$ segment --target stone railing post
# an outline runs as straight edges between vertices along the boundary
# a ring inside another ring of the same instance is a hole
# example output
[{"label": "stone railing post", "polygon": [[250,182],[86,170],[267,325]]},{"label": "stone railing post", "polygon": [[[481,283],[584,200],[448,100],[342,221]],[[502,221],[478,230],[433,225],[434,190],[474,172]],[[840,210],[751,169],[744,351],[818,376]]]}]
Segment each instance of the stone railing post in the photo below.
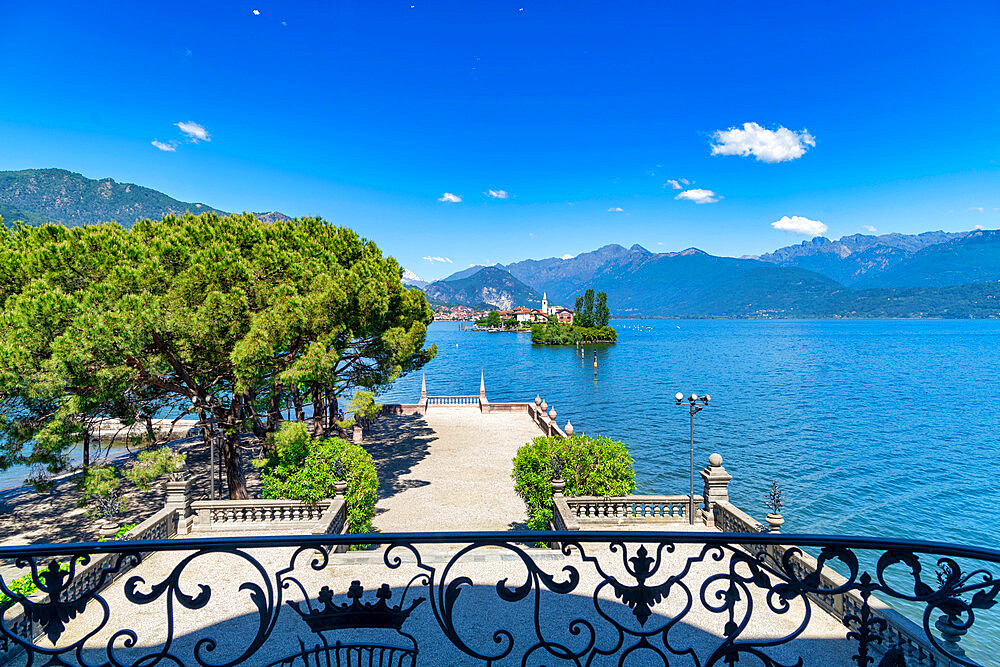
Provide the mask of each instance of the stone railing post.
[{"label": "stone railing post", "polygon": [[729,503],[728,484],[733,477],[722,467],[723,459],[719,453],[713,453],[709,458],[709,464],[700,474],[704,482],[703,499],[703,517],[707,526],[715,527],[715,515],[714,510],[716,503]]},{"label": "stone railing post", "polygon": [[557,412],[553,406],[549,411],[548,415],[549,417],[548,427],[548,431],[549,435],[552,435],[558,432],[557,431],[556,418]]},{"label": "stone railing post", "polygon": [[175,481],[171,480],[165,482],[166,497],[165,508],[174,511],[177,523],[177,533],[183,535],[190,533],[193,521],[191,509],[191,487],[193,482],[189,479]]}]

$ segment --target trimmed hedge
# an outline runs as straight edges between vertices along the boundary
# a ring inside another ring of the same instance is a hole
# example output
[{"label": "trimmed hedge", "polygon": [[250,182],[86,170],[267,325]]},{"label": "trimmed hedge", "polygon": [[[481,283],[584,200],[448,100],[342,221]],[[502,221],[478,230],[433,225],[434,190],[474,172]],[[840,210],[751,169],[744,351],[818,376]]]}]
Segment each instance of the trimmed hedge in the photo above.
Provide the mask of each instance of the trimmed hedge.
[{"label": "trimmed hedge", "polygon": [[532,530],[547,530],[552,517],[552,498],[553,456],[559,456],[564,465],[562,477],[566,484],[564,495],[618,496],[630,494],[635,488],[635,475],[632,458],[624,444],[606,437],[576,435],[566,438],[559,436],[539,437],[519,448],[515,457],[512,477],[515,482],[515,490],[526,503],[528,515],[528,528]]},{"label": "trimmed hedge", "polygon": [[337,467],[338,460],[344,466],[347,485],[345,496],[350,534],[371,532],[378,487],[378,478],[373,459],[363,448],[338,438],[315,439],[311,436],[303,422],[284,422],[278,432],[272,436],[271,456],[257,464],[262,467],[263,497],[274,499],[296,499],[312,503],[335,496],[334,482],[338,480]]}]

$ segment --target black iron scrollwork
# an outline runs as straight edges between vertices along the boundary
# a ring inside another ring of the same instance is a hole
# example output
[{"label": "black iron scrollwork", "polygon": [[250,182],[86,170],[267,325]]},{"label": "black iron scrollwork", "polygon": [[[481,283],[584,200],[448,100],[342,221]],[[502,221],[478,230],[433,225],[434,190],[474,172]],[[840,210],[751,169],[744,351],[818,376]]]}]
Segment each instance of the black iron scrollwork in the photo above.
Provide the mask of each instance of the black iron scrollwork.
[{"label": "black iron scrollwork", "polygon": [[[974,667],[993,655],[982,648],[1000,643],[1000,623],[994,618],[1000,596],[999,551],[917,542],[803,535],[687,533],[573,533],[488,533],[226,538],[0,548],[0,556],[24,571],[37,590],[30,594],[0,578],[0,657],[23,650],[26,664],[152,667],[165,664],[223,667],[254,662],[263,646],[289,646],[277,665],[318,665],[331,656],[386,656],[396,664],[415,664],[419,640],[487,665],[515,657],[521,664],[589,664],[606,661],[706,667],[749,663],[777,667],[805,665],[803,657],[787,658],[817,614],[832,614],[843,626],[841,646],[857,667],[954,664]],[[331,572],[349,571],[332,549],[350,543],[383,545],[384,580],[304,585],[303,571],[316,583]],[[221,639],[210,621],[178,642],[179,615],[204,613],[213,604],[238,604],[251,631]],[[222,599],[216,577],[218,557],[232,559],[251,574]],[[109,627],[112,605],[130,605],[128,615],[147,614],[140,626],[158,637],[143,636],[138,629]],[[387,630],[408,640],[360,643],[343,634],[360,628]],[[170,570],[154,578],[142,555],[159,552]],[[562,545],[542,558],[524,543],[541,538]],[[885,611],[894,599],[904,601],[912,623]],[[427,640],[403,629],[419,615],[422,632],[436,633]],[[763,618],[781,621],[781,634],[759,632]],[[289,553],[287,566],[275,571],[261,563]],[[484,560],[504,564],[505,573],[492,580]],[[428,562],[425,546],[451,544]],[[292,614],[277,633],[279,618],[285,608]],[[306,636],[289,633],[290,624],[300,624]],[[708,629],[693,632],[695,618]],[[501,609],[514,614],[505,626]]]}]

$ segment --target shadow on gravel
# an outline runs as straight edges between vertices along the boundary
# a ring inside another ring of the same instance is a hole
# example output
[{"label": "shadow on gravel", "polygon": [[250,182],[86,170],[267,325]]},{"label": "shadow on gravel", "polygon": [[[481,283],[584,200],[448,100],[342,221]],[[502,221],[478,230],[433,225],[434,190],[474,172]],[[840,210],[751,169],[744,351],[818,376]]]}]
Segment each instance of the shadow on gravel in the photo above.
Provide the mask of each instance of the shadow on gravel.
[{"label": "shadow on gravel", "polygon": [[403,480],[402,477],[410,472],[414,466],[428,456],[430,443],[434,440],[434,433],[421,415],[382,416],[373,426],[370,433],[362,444],[374,459],[379,481],[378,499],[389,498],[410,488],[425,486],[430,482],[419,480]]}]

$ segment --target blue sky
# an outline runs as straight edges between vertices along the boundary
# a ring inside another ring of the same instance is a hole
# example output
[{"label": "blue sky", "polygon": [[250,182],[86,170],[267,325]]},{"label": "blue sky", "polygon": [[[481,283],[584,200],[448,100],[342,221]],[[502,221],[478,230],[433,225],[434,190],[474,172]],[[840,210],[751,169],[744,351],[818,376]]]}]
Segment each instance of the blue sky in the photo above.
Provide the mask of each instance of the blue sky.
[{"label": "blue sky", "polygon": [[[875,228],[879,233],[1000,227],[1000,4],[991,2],[919,3],[723,3],[385,0],[305,2],[0,2],[0,169],[58,167],[153,187],[185,201],[199,201],[228,210],[277,210],[296,216],[314,214],[357,229],[422,277],[436,279],[470,264],[578,254],[608,243],[639,243],[657,252],[697,247],[719,255],[757,254],[807,238],[823,225],[831,238]],[[796,233],[771,226],[785,217]],[[439,201],[447,192],[462,201]]]}]

